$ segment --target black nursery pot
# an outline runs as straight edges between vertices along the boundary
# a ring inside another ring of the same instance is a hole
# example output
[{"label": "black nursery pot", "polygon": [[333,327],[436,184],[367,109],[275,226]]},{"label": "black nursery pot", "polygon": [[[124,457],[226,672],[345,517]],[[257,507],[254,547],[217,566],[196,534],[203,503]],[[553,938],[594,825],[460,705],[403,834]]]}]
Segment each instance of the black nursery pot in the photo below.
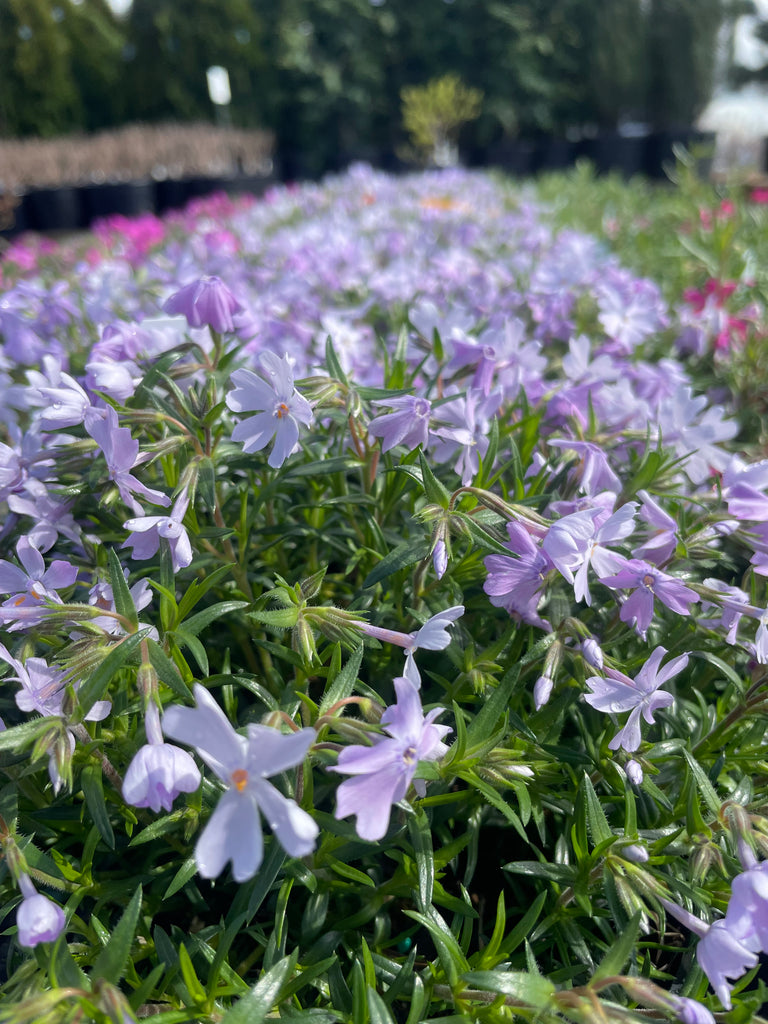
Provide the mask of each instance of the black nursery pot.
[{"label": "black nursery pot", "polygon": [[81,190],[82,196],[82,226],[87,227],[96,219],[118,214],[131,218],[147,212],[155,212],[155,184],[150,181],[137,181],[84,186]]},{"label": "black nursery pot", "polygon": [[57,231],[70,231],[78,229],[81,225],[81,203],[79,190],[73,187],[51,189],[38,189],[27,194],[25,206],[29,228],[42,232]]}]

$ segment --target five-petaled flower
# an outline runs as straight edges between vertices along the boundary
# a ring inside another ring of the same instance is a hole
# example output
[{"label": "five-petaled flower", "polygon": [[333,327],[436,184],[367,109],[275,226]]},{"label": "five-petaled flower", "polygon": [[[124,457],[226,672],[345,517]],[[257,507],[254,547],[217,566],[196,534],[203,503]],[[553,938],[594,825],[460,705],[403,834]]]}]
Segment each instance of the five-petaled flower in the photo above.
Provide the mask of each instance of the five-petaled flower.
[{"label": "five-petaled flower", "polygon": [[609,748],[613,750],[621,748],[628,752],[636,751],[641,743],[640,722],[641,715],[650,724],[654,723],[653,714],[657,709],[671,705],[675,700],[671,693],[659,692],[660,687],[677,674],[688,664],[688,654],[683,654],[673,659],[660,669],[661,660],[668,651],[660,645],[652,653],[634,680],[614,669],[606,669],[606,678],[595,676],[588,678],[585,682],[593,693],[585,695],[586,702],[598,710],[613,713],[630,712],[629,719],[609,743]]},{"label": "five-petaled flower", "polygon": [[279,357],[268,350],[260,355],[261,366],[269,381],[246,369],[236,370],[230,377],[236,388],[226,396],[227,407],[236,412],[257,411],[258,415],[241,420],[233,429],[232,440],[244,443],[244,452],[250,453],[264,449],[274,436],[275,442],[267,464],[278,469],[295,447],[299,438],[299,424],[309,427],[314,417],[310,404],[295,388],[292,366],[288,356]]},{"label": "five-petaled flower", "polygon": [[247,737],[239,735],[204,686],[195,684],[196,708],[170,706],[163,715],[162,728],[165,735],[194,747],[201,758],[228,787],[195,845],[195,859],[200,876],[213,879],[221,873],[228,861],[232,861],[233,877],[240,883],[256,874],[263,857],[263,840],[259,813],[264,815],[280,843],[290,856],[300,857],[312,852],[319,829],[311,816],[267,781],[267,777],[302,763],[317,734],[308,727],[287,735],[267,726],[249,724]]},{"label": "five-petaled flower", "polygon": [[[336,818],[357,815],[356,830],[361,838],[373,841],[383,838],[389,824],[392,806],[404,798],[414,777],[419,761],[435,760],[446,754],[447,748],[442,739],[451,729],[447,726],[433,724],[434,720],[443,712],[444,708],[435,708],[424,716],[419,693],[406,677],[394,679],[397,701],[383,712],[381,723],[388,736],[373,735],[373,746],[351,745],[340,752],[337,765],[329,770],[353,776],[338,787]],[[420,787],[423,796],[424,783]]]}]

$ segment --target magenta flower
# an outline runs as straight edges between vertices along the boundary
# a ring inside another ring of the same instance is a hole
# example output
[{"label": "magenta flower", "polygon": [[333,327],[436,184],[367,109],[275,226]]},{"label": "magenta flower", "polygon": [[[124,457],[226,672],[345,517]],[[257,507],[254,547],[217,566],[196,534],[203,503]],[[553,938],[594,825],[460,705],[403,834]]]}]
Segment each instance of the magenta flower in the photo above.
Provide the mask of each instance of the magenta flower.
[{"label": "magenta flower", "polygon": [[419,444],[425,452],[428,446],[431,404],[427,399],[410,395],[377,401],[375,404],[384,404],[396,410],[371,419],[368,430],[373,436],[382,437],[382,451],[386,452],[396,446],[401,444],[413,451]]},{"label": "magenta flower", "polygon": [[123,543],[123,547],[129,546],[133,548],[133,558],[140,560],[149,559],[157,553],[161,538],[168,542],[171,552],[174,573],[190,564],[193,556],[190,540],[182,521],[189,505],[189,498],[185,488],[178,496],[169,516],[145,516],[129,519],[122,525],[134,534]]},{"label": "magenta flower", "polygon": [[63,910],[46,896],[37,892],[29,876],[23,873],[19,878],[19,886],[24,897],[17,911],[18,940],[20,945],[26,948],[33,948],[43,942],[54,942],[64,929],[66,921]]},{"label": "magenta flower", "polygon": [[405,797],[420,760],[437,760],[448,751],[442,740],[451,727],[432,724],[444,709],[437,707],[424,716],[418,692],[406,677],[394,679],[397,701],[385,710],[380,723],[389,736],[373,736],[373,746],[354,745],[344,748],[339,755],[338,763],[329,770],[353,776],[338,787],[335,817],[339,819],[351,814],[356,815],[356,831],[361,838],[371,841],[381,839],[387,831],[392,806]]},{"label": "magenta flower", "polygon": [[291,362],[287,355],[280,358],[267,350],[261,354],[260,361],[263,372],[270,380],[264,380],[248,369],[237,370],[230,377],[236,388],[227,395],[226,404],[235,412],[258,411],[258,415],[241,420],[233,429],[232,440],[244,443],[244,452],[249,453],[264,449],[274,437],[275,443],[267,463],[274,468],[279,468],[297,445],[299,437],[299,424],[309,427],[313,419],[312,409],[308,401],[296,390]]},{"label": "magenta flower", "polygon": [[228,787],[195,845],[195,858],[199,872],[203,878],[216,878],[231,860],[235,881],[244,882],[257,872],[263,857],[263,842],[259,812],[265,816],[280,843],[290,856],[300,857],[312,852],[319,829],[311,816],[267,781],[267,777],[302,763],[316,735],[313,729],[306,728],[287,735],[263,725],[249,724],[247,738],[238,734],[206,689],[195,683],[196,708],[173,706],[167,709],[162,720],[163,733],[195,748],[199,755]]},{"label": "magenta flower", "polygon": [[201,782],[201,774],[190,754],[178,747],[164,742],[156,703],[149,701],[145,718],[145,729],[148,742],[139,749],[130,763],[123,780],[122,793],[125,802],[132,806],[151,808],[156,814],[162,809],[170,813],[175,798],[181,792],[190,793],[196,791]]},{"label": "magenta flower", "polygon": [[235,328],[233,317],[234,313],[243,311],[243,307],[220,278],[216,276],[204,276],[173,293],[165,302],[162,307],[165,312],[185,316],[190,326],[196,328],[207,326],[220,333],[233,332]]},{"label": "magenta flower", "polygon": [[629,719],[609,743],[609,748],[613,750],[621,748],[630,753],[638,749],[641,743],[640,722],[641,715],[650,725],[654,723],[653,713],[660,708],[672,705],[675,699],[671,694],[659,691],[664,684],[684,669],[688,661],[688,654],[679,655],[660,669],[660,663],[667,651],[660,645],[652,653],[634,680],[614,669],[606,669],[606,678],[595,676],[588,678],[585,682],[593,693],[585,695],[585,701],[598,710],[610,713],[630,712]]},{"label": "magenta flower", "polygon": [[634,625],[639,635],[645,639],[654,611],[654,598],[658,598],[664,605],[680,615],[689,615],[689,605],[699,601],[698,594],[676,578],[638,559],[626,560],[615,575],[602,578],[601,582],[612,589],[624,588],[633,590],[631,596],[624,600],[621,606],[620,619],[630,625]]}]

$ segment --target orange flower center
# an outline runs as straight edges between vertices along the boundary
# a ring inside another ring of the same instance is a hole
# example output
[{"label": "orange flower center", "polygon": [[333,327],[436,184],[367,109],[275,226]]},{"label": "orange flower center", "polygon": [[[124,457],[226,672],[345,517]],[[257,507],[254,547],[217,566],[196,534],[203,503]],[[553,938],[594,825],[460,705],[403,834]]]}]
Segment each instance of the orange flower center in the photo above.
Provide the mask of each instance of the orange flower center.
[{"label": "orange flower center", "polygon": [[281,419],[285,416],[289,414],[289,406],[285,403],[280,403],[277,407],[276,412],[276,416]]},{"label": "orange flower center", "polygon": [[232,773],[231,778],[233,784],[238,791],[239,792],[243,792],[248,782],[248,772],[244,769],[237,769]]}]

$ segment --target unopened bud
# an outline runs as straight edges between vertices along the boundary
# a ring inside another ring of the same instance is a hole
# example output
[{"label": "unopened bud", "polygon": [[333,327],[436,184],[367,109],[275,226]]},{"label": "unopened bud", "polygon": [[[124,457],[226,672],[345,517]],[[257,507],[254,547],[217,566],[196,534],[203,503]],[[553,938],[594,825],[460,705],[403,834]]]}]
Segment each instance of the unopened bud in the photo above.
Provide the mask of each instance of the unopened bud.
[{"label": "unopened bud", "polygon": [[643,782],[644,776],[643,770],[639,762],[634,759],[631,759],[626,762],[625,769],[628,779],[635,785],[639,785]]},{"label": "unopened bud", "polygon": [[551,676],[545,673],[538,678],[534,686],[533,694],[535,709],[538,711],[549,701],[553,687],[554,681]]},{"label": "unopened bud", "polygon": [[137,674],[137,687],[140,693],[145,697],[147,697],[158,692],[158,678],[157,673],[151,663],[145,662],[140,665]]},{"label": "unopened bud", "polygon": [[587,664],[596,669],[602,670],[604,665],[604,658],[602,649],[593,636],[584,639],[581,646],[582,650],[582,654]]},{"label": "unopened bud", "polygon": [[301,581],[300,586],[301,596],[306,600],[311,600],[318,594],[327,571],[327,567],[325,567]]},{"label": "unopened bud", "polygon": [[292,649],[302,655],[307,665],[313,665],[318,659],[318,655],[313,633],[311,627],[303,616],[299,616],[292,632]]}]

